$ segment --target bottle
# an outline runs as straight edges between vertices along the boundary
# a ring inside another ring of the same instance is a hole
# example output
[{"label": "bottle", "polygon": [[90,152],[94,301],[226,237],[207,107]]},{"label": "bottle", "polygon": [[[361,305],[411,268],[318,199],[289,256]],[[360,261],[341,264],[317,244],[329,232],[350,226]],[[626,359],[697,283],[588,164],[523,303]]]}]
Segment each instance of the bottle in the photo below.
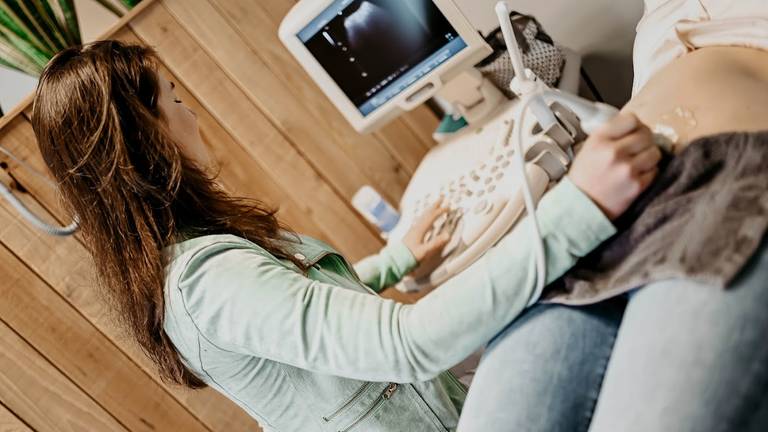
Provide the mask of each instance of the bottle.
[{"label": "bottle", "polygon": [[387,239],[389,234],[395,227],[400,219],[400,215],[396,209],[391,205],[374,189],[370,185],[365,185],[356,192],[352,199],[352,205],[363,217],[378,228],[382,238]]}]

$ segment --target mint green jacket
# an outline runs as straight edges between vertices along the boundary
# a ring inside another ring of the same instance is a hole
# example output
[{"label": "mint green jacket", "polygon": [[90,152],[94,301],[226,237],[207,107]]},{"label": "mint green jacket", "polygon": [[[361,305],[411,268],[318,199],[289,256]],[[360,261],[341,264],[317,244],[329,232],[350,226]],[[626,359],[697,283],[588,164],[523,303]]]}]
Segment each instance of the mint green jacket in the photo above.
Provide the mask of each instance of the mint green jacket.
[{"label": "mint green jacket", "polygon": [[[403,277],[416,263],[405,247],[397,243],[361,263],[362,280],[345,259],[325,243],[304,237],[293,245],[295,256],[310,269],[305,274],[290,261],[277,259],[256,244],[233,235],[214,235],[195,238],[166,247],[165,329],[187,366],[205,381],[243,408],[268,431],[357,431],[361,432],[454,431],[466,390],[447,370],[482,346],[523,311],[534,295],[535,279],[528,274],[535,271],[528,224],[524,221],[472,266],[411,306],[379,297],[375,291]],[[544,196],[537,212],[546,249],[549,282],[560,276],[580,258],[614,233],[613,226],[587,197],[566,179]]]}]

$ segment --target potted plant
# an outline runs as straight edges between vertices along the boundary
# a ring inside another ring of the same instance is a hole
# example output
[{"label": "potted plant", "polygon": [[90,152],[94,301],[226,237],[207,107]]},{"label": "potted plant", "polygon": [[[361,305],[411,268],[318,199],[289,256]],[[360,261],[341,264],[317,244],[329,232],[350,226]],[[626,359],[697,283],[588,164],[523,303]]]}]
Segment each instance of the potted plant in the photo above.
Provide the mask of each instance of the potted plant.
[{"label": "potted plant", "polygon": [[[34,76],[39,76],[47,62],[58,52],[68,47],[82,43],[74,0],[0,0],[0,65]],[[94,0],[119,17],[125,12],[110,0]],[[138,4],[141,0],[120,0],[127,10]],[[4,114],[0,106],[0,118]]]},{"label": "potted plant", "polygon": [[[37,77],[48,61],[58,52],[68,47],[82,43],[74,0],[0,0],[0,65],[12,68]],[[124,12],[109,0],[94,0],[121,17]],[[132,8],[141,0],[121,0],[125,7]]]}]

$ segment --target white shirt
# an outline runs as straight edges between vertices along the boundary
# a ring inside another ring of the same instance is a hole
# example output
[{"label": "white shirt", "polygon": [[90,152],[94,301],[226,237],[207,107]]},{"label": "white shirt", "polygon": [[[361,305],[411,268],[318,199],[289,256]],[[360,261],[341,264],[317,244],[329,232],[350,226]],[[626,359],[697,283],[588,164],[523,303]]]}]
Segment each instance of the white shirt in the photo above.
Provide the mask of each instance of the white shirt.
[{"label": "white shirt", "polygon": [[768,50],[768,0],[645,0],[644,16],[638,24],[634,50],[635,79],[633,89],[633,95],[637,93],[655,73],[685,53],[708,46],[740,46]]}]

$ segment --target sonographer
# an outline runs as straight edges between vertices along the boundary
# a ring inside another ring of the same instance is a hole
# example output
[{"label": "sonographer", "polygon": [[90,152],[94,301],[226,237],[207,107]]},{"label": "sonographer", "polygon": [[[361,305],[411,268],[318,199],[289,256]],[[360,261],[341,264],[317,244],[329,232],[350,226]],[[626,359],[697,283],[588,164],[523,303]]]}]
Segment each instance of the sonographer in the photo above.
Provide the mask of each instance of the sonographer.
[{"label": "sonographer", "polygon": [[[343,257],[322,242],[286,231],[272,212],[255,201],[237,198],[224,192],[213,176],[213,164],[198,132],[195,114],[174,94],[174,85],[159,74],[154,53],[146,47],[103,41],[62,51],[47,66],[40,79],[34,103],[33,124],[40,149],[71,211],[79,217],[83,234],[119,319],[166,379],[191,388],[211,386],[241,406],[268,431],[340,430],[395,431],[443,431],[456,429],[466,390],[451,374],[443,372],[483,345],[534,301],[535,272],[526,224],[511,233],[466,271],[410,306],[376,296],[383,283],[401,278],[446,242],[446,234],[423,244],[423,234],[444,209],[435,208],[414,225],[404,243],[386,247],[379,256],[379,274],[366,277],[372,286],[366,286]],[[620,115],[587,140],[567,178],[545,196],[539,210],[550,281],[556,278],[616,231],[611,224],[655,178],[660,155],[648,129],[634,115]]]}]

